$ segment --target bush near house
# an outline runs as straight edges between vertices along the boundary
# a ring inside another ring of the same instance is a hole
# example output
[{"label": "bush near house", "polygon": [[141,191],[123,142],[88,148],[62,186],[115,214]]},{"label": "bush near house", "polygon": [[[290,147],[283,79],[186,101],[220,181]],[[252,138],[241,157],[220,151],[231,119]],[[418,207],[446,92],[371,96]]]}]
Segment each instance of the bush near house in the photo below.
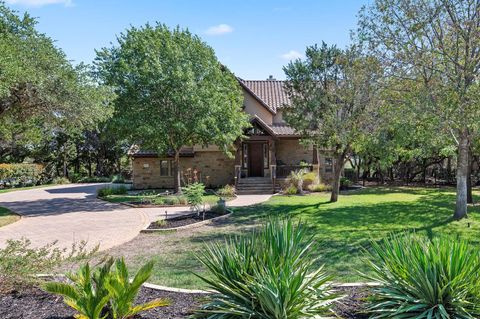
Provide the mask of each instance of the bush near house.
[{"label": "bush near house", "polygon": [[15,187],[32,186],[41,183],[44,176],[44,167],[39,164],[0,164],[0,182],[1,186],[6,187]]},{"label": "bush near house", "polygon": [[97,196],[101,197],[105,197],[111,195],[122,195],[127,194],[127,189],[125,186],[121,185],[122,186],[114,187],[110,187],[102,188],[97,191]]},{"label": "bush near house", "polygon": [[225,185],[225,186],[217,190],[217,194],[222,197],[235,197],[236,195],[236,191],[235,186],[231,185]]},{"label": "bush near house", "polygon": [[323,184],[324,183],[319,183],[317,184],[312,184],[308,186],[308,190],[312,192],[322,192],[331,191],[332,188],[331,185]]}]

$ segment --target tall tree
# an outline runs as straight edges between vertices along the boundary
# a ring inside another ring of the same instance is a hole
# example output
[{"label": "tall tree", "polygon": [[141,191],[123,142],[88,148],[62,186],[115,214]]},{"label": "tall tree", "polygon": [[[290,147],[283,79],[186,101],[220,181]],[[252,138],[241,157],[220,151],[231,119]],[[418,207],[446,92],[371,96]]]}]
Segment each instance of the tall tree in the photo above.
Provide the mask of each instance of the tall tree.
[{"label": "tall tree", "polygon": [[478,134],[480,111],[480,0],[375,0],[372,5],[361,11],[359,27],[359,38],[368,42],[369,48],[382,62],[389,76],[399,78],[411,82],[406,88],[411,88],[408,96],[415,101],[414,105],[418,114],[429,114],[439,120],[439,129],[451,135],[457,145],[457,194],[454,218],[461,219],[467,215],[467,186],[469,159],[469,149],[473,139]]},{"label": "tall tree", "polygon": [[174,178],[176,191],[180,193],[181,179],[179,165],[180,149],[185,146],[215,144],[227,151],[233,142],[243,133],[243,129],[248,125],[247,117],[242,111],[243,96],[236,79],[217,59],[213,50],[198,37],[185,30],[179,28],[171,29],[162,24],[148,25],[140,28],[132,27],[118,37],[118,45],[110,48],[105,48],[98,52],[96,62],[100,74],[106,83],[115,87],[117,95],[115,103],[117,122],[129,136],[132,142],[139,143],[141,147],[155,150],[160,154],[172,153],[174,157]]},{"label": "tall tree", "polygon": [[306,49],[306,59],[291,62],[283,68],[287,79],[285,88],[292,102],[292,107],[286,110],[285,118],[288,123],[303,135],[305,139],[318,148],[323,148],[332,151],[334,156],[334,176],[332,185],[331,202],[337,201],[340,187],[340,178],[347,156],[351,153],[355,141],[362,134],[371,128],[372,123],[369,119],[372,108],[378,70],[376,61],[370,57],[362,56],[357,48],[353,46],[346,50],[341,50],[334,46],[329,47],[323,42],[321,46],[314,45]]}]

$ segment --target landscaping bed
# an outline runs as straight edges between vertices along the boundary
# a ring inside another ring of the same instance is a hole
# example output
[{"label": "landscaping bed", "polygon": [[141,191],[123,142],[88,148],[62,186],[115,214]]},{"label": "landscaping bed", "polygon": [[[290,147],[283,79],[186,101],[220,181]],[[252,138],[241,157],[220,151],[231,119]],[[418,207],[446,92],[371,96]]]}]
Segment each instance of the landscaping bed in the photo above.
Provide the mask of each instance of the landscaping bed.
[{"label": "landscaping bed", "polygon": [[[63,303],[63,298],[55,295],[50,294],[38,288],[31,288],[21,291],[16,291],[5,294],[0,294],[0,318],[5,319],[73,319],[74,311]],[[204,294],[197,294],[181,293],[158,290],[143,287],[140,292],[136,302],[141,303],[160,298],[165,298],[170,301],[170,305],[149,310],[138,315],[134,318],[147,318],[151,319],[156,318],[185,318],[189,316],[195,308],[201,304]]]},{"label": "landscaping bed", "polygon": [[197,213],[169,218],[153,222],[149,225],[147,229],[168,229],[186,226],[194,224],[205,221],[211,220],[215,218],[227,215],[230,212],[226,211],[222,213],[210,211],[206,211],[208,212],[197,214]]},{"label": "landscaping bed", "polygon": [[[0,318],[7,319],[27,319],[31,318],[40,319],[73,319],[74,311],[63,303],[62,297],[50,294],[38,288],[31,288],[21,291],[16,291],[5,294],[0,294]],[[159,298],[167,298],[171,303],[169,306],[156,308],[137,315],[135,318],[147,318],[151,319],[162,318],[187,318],[197,308],[203,303],[206,294],[198,294],[164,291],[143,287],[136,302],[142,303]],[[369,317],[364,314],[354,314],[364,310],[365,299],[368,295],[368,290],[364,287],[343,287],[338,289],[339,294],[346,296],[334,304],[334,312],[344,318],[360,319]]]}]

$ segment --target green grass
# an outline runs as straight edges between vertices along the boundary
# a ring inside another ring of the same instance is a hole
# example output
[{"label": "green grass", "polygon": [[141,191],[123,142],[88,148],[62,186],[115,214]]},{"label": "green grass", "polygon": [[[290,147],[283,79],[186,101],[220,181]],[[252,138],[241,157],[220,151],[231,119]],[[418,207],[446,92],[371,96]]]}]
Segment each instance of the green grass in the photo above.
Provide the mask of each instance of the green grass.
[{"label": "green grass", "polygon": [[20,216],[12,212],[8,209],[4,207],[0,207],[0,227],[10,224],[20,219]]},{"label": "green grass", "polygon": [[6,188],[0,189],[0,194],[9,192],[26,190],[39,188],[43,188],[53,186],[57,186],[54,184],[43,184],[45,185],[40,185],[24,187]]},{"label": "green grass", "polygon": [[[335,275],[335,281],[352,282],[362,280],[357,271],[368,272],[364,259],[364,249],[370,249],[370,240],[378,240],[393,232],[412,231],[431,237],[442,235],[456,236],[470,240],[476,245],[480,245],[480,206],[469,207],[469,218],[457,222],[451,219],[455,202],[455,195],[452,189],[400,188],[370,188],[341,195],[337,203],[329,203],[329,193],[301,196],[275,196],[265,203],[250,207],[236,208],[233,215],[221,224],[202,227],[193,231],[156,235],[140,235],[127,246],[122,246],[112,252],[121,255],[125,255],[129,263],[134,267],[151,258],[157,262],[152,281],[164,285],[189,288],[202,287],[202,283],[191,272],[204,271],[194,257],[195,252],[200,251],[205,243],[221,240],[228,234],[241,233],[259,224],[268,215],[291,216],[304,222],[319,244],[317,250],[328,271]],[[480,201],[479,192],[475,191],[475,199]]]}]

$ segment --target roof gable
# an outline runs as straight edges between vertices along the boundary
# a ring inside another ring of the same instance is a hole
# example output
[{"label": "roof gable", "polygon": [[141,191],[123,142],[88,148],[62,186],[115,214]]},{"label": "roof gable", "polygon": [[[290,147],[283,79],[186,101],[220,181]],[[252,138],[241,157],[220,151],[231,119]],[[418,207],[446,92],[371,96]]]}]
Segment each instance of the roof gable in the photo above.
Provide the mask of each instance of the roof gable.
[{"label": "roof gable", "polygon": [[277,110],[289,105],[290,105],[290,100],[288,97],[284,88],[284,81],[270,80],[245,80],[238,78],[240,85],[272,113],[276,114]]}]

